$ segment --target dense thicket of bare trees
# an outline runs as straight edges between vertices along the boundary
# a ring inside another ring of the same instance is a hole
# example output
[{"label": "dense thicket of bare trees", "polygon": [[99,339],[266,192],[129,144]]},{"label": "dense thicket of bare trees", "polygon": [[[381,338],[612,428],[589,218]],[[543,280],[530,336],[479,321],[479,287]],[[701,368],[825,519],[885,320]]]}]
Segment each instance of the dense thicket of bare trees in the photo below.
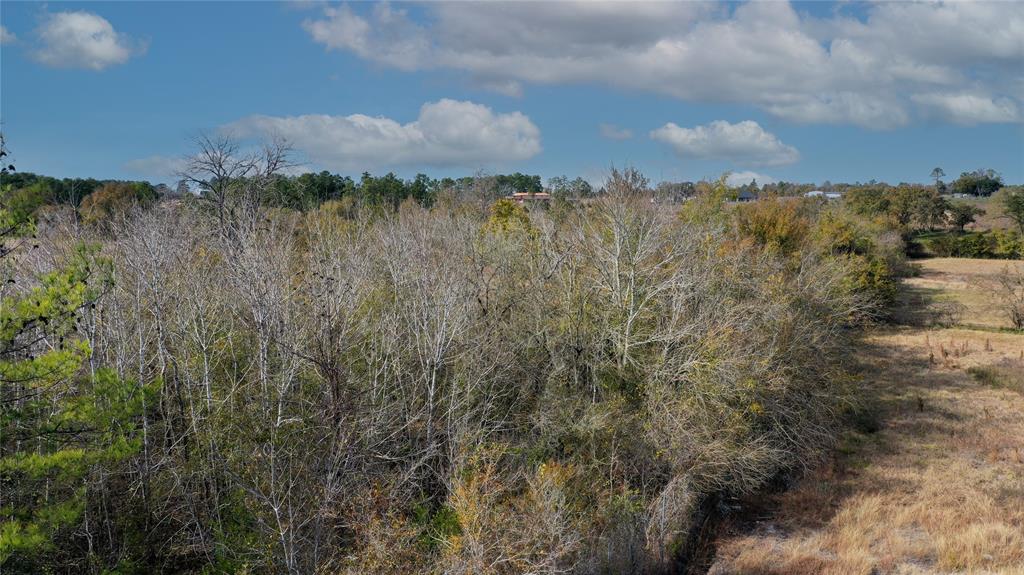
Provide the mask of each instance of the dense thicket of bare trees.
[{"label": "dense thicket of bare trees", "polygon": [[847,395],[843,359],[854,321],[874,309],[873,294],[851,279],[843,247],[805,242],[782,251],[741,230],[720,203],[681,216],[649,201],[644,178],[631,171],[614,173],[602,198],[554,214],[502,204],[484,216],[476,206],[446,201],[429,210],[408,203],[394,213],[361,217],[326,208],[306,213],[261,210],[230,179],[245,175],[251,187],[279,157],[277,148],[243,166],[222,165],[215,141],[204,153],[213,205],[164,203],[98,232],[70,226],[46,233],[50,254],[78,241],[100,241],[115,270],[114,285],[88,315],[93,364],[113,367],[123,379],[161,387],[138,421],[143,448],[114,472],[119,495],[90,501],[91,514],[61,539],[80,568],[282,573],[645,573],[677,568],[697,510],[710,494],[749,492],[784,470],[798,467],[829,441]]}]

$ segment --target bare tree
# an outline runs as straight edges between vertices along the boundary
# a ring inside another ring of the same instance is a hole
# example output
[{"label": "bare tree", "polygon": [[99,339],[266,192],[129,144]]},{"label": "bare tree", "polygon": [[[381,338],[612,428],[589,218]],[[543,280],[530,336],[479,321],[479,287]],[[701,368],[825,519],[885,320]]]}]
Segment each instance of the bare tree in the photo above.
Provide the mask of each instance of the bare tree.
[{"label": "bare tree", "polygon": [[244,215],[251,219],[257,212],[275,176],[293,166],[289,158],[291,147],[285,140],[277,138],[261,145],[257,151],[247,151],[242,149],[239,142],[227,135],[213,136],[203,134],[196,139],[195,144],[198,151],[188,159],[187,166],[180,177],[196,186],[201,196],[212,204],[223,234]]},{"label": "bare tree", "polygon": [[1020,266],[1005,266],[1001,272],[996,278],[997,291],[1000,297],[1000,305],[1014,329],[1020,330],[1024,329],[1024,269]]},{"label": "bare tree", "polygon": [[288,162],[284,144],[245,154],[228,138],[203,138],[188,178],[204,190],[204,204],[171,203],[127,214],[102,237],[70,223],[44,233],[47,244],[18,263],[45,272],[81,239],[101,240],[117,274],[110,294],[82,321],[95,349],[93,360],[142,383],[164,382],[145,412],[141,455],[117,473],[128,486],[123,502],[99,501],[89,512],[113,532],[119,509],[144,509],[148,566],[239,568],[262,573],[545,573],[652,572],[674,570],[711,494],[750,492],[783,469],[801,465],[833,435],[850,316],[869,304],[849,292],[843,260],[808,249],[785,257],[740,238],[726,206],[716,205],[713,218],[698,205],[685,219],[651,202],[647,180],[636,170],[613,171],[601,197],[554,214],[541,209],[516,212],[515,225],[493,226],[485,181],[469,201],[427,209],[407,204],[394,213],[345,213],[329,207],[305,212],[261,208],[259,200]]}]

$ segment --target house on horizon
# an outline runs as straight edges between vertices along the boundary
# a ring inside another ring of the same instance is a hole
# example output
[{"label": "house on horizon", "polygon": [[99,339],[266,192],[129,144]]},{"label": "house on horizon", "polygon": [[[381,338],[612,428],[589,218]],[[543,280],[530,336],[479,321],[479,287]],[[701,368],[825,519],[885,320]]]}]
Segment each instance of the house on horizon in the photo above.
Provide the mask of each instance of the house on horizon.
[{"label": "house on horizon", "polygon": [[806,193],[804,197],[823,197],[829,200],[841,199],[843,195],[839,192],[828,192],[821,190],[814,190]]},{"label": "house on horizon", "polygon": [[515,192],[506,197],[521,205],[530,202],[534,202],[545,203],[551,200],[550,194],[546,192],[538,192],[534,193],[528,192]]},{"label": "house on horizon", "polygon": [[743,190],[738,193],[737,200],[739,202],[749,202],[756,201],[758,198],[757,194],[749,190]]}]

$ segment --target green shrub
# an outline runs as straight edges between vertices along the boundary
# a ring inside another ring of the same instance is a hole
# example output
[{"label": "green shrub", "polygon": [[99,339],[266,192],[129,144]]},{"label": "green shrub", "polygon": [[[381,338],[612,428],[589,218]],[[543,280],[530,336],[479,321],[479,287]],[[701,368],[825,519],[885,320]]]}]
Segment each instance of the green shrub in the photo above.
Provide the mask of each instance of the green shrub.
[{"label": "green shrub", "polygon": [[815,252],[838,263],[843,275],[842,285],[847,295],[853,295],[866,304],[864,316],[884,315],[883,310],[894,302],[898,289],[898,282],[903,273],[902,243],[891,233],[891,241],[885,240],[886,235],[881,226],[847,211],[832,210],[824,213],[816,218],[811,236],[813,243],[806,251]]},{"label": "green shrub", "polygon": [[787,255],[794,253],[802,247],[809,232],[810,226],[807,218],[798,202],[772,199],[739,206],[737,212],[737,223],[741,235],[772,251]]},{"label": "green shrub", "polygon": [[1024,237],[1014,231],[1004,230],[994,230],[990,231],[961,234],[944,234],[931,237],[919,238],[918,242],[922,244],[928,254],[940,257],[951,257],[997,259],[1015,259],[1024,257]]},{"label": "green shrub", "polygon": [[991,233],[995,240],[995,244],[992,252],[994,257],[1002,259],[1019,259],[1024,258],[1024,235],[1012,230],[992,230]]},{"label": "green shrub", "polygon": [[885,260],[876,256],[849,255],[846,260],[848,268],[846,284],[852,293],[864,295],[881,306],[887,306],[894,301],[898,291],[898,278]]}]

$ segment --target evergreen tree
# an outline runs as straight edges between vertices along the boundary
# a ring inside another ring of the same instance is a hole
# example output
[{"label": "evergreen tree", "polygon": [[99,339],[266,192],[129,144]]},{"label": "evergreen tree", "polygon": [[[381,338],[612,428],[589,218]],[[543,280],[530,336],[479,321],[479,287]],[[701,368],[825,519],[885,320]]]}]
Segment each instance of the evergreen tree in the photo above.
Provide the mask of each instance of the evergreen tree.
[{"label": "evergreen tree", "polygon": [[[83,365],[91,349],[77,328],[85,312],[106,287],[107,267],[89,248],[81,247],[67,266],[32,280],[32,286],[21,286],[11,263],[35,232],[31,216],[0,202],[0,239],[5,247],[0,257],[4,275],[0,314],[0,491],[4,492],[0,515],[0,567],[6,573],[68,570],[76,565],[63,559],[76,544],[72,529],[83,522],[91,493],[104,485],[95,480],[95,471],[124,460],[139,449],[140,441],[135,424],[149,388],[139,388],[118,378],[112,371],[100,369],[85,375]],[[9,185],[1,197],[10,198]]]}]

